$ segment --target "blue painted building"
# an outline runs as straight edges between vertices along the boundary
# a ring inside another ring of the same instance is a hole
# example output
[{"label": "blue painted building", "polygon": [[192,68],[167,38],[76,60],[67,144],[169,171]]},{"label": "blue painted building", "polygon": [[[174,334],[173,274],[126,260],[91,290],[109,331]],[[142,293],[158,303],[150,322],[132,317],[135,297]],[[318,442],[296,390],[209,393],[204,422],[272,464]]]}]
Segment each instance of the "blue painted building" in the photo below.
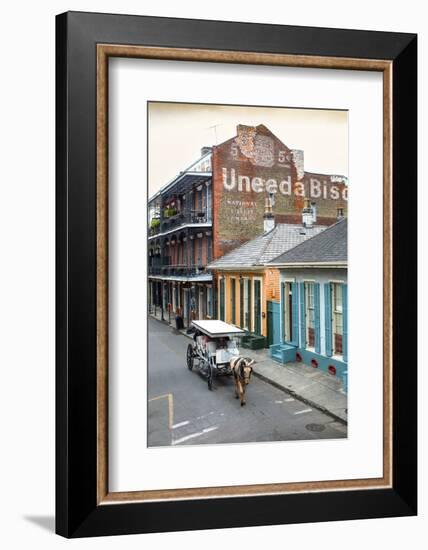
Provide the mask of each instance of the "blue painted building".
[{"label": "blue painted building", "polygon": [[348,337],[347,242],[347,219],[341,218],[337,223],[277,257],[266,265],[280,269],[280,314],[279,319],[280,343],[269,347],[272,358],[282,363],[299,361],[342,378],[345,392],[347,388]]}]

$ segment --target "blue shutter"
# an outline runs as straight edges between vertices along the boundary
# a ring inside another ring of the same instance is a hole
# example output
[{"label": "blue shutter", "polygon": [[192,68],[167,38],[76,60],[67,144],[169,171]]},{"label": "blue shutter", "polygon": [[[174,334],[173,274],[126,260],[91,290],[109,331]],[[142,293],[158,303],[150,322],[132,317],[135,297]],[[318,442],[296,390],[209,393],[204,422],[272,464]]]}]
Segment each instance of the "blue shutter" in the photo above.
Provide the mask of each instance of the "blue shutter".
[{"label": "blue shutter", "polygon": [[285,303],[285,283],[281,281],[280,296],[280,305],[281,303],[280,316],[281,330],[280,343],[285,342],[285,319],[284,315]]},{"label": "blue shutter", "polygon": [[292,299],[292,343],[298,346],[298,287],[297,283],[291,283]]},{"label": "blue shutter", "polygon": [[347,363],[348,357],[348,315],[347,292],[347,284],[342,284],[342,309],[343,331],[343,339],[342,346],[343,360]]},{"label": "blue shutter", "polygon": [[305,283],[301,281],[300,285],[300,333],[301,347],[306,349],[306,334],[305,311]]},{"label": "blue shutter", "polygon": [[321,350],[320,339],[321,341],[320,335],[321,337],[320,330],[320,287],[319,283],[314,283],[314,298],[315,320],[315,352],[319,354]]},{"label": "blue shutter", "polygon": [[331,287],[330,283],[324,283],[325,303],[325,326],[326,348],[326,355],[330,357],[332,354],[332,330],[331,297]]}]

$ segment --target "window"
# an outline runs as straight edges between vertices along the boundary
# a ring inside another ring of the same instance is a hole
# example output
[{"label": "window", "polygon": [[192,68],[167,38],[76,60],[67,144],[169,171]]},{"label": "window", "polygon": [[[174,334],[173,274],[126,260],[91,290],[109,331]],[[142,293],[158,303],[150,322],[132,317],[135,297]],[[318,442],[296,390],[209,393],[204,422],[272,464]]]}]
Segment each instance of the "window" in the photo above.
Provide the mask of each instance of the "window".
[{"label": "window", "polygon": [[314,284],[310,282],[305,282],[305,289],[306,297],[305,295],[306,313],[306,343],[307,347],[314,348],[315,346],[315,311],[314,288]]},{"label": "window", "polygon": [[219,281],[219,316],[220,320],[224,321],[225,319],[225,282],[224,278],[220,278]]},{"label": "window", "polygon": [[198,238],[198,251],[197,264],[199,268],[202,264],[202,238]]},{"label": "window", "polygon": [[334,355],[343,355],[343,308],[342,283],[331,283],[332,307],[332,324],[333,340],[332,342]]},{"label": "window", "polygon": [[211,189],[211,185],[208,185],[206,189],[207,189],[206,206],[206,213],[207,221],[210,222],[212,218],[212,214],[211,209],[212,211]]},{"label": "window", "polygon": [[213,303],[212,299],[213,295],[213,291],[212,287],[207,287],[207,292],[206,296],[207,304],[207,316],[212,317],[213,307]]}]

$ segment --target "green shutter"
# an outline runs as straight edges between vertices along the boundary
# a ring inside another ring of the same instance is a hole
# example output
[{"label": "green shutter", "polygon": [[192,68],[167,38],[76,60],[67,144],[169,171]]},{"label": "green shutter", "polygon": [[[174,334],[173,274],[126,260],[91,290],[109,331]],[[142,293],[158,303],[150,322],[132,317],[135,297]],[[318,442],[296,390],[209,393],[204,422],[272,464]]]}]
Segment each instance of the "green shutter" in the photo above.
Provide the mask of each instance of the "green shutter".
[{"label": "green shutter", "polygon": [[326,349],[326,355],[330,357],[332,354],[332,322],[331,291],[331,287],[330,283],[324,283],[325,308],[325,327]]},{"label": "green shutter", "polygon": [[343,333],[343,339],[342,346],[343,360],[347,363],[348,357],[348,315],[347,292],[347,284],[342,284],[342,311]]},{"label": "green shutter", "polygon": [[235,286],[236,286],[234,278],[231,278],[231,282],[230,286],[231,290],[231,323],[234,324],[236,323],[236,290]]},{"label": "green shutter", "polygon": [[292,330],[291,339],[293,344],[297,346],[298,344],[298,284],[294,282],[291,283],[292,301]]},{"label": "green shutter", "polygon": [[261,285],[259,280],[255,280],[254,283],[254,331],[257,335],[261,335]]},{"label": "green shutter", "polygon": [[305,283],[301,281],[300,285],[300,338],[301,342],[300,344],[302,348],[306,348],[306,333],[305,310]]},{"label": "green shutter", "polygon": [[320,287],[319,283],[314,283],[314,298],[315,320],[315,352],[319,354],[321,350],[320,341],[321,337],[320,330]]},{"label": "green shutter", "polygon": [[252,306],[251,297],[251,279],[247,279],[247,283],[248,301],[248,331],[251,332],[252,328],[252,319],[251,310]]}]

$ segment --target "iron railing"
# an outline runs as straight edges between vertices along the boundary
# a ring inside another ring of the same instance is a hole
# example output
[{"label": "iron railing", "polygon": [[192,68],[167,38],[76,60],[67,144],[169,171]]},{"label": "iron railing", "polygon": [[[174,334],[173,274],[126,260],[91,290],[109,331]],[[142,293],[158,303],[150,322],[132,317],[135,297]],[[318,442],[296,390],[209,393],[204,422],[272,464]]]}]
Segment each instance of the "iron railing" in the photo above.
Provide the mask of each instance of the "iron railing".
[{"label": "iron railing", "polygon": [[167,277],[175,276],[186,277],[193,277],[208,273],[203,265],[163,265],[165,266],[157,265],[152,265],[148,267],[150,275],[161,275]]},{"label": "iron railing", "polygon": [[183,225],[190,224],[207,223],[210,221],[210,217],[207,212],[205,208],[201,210],[195,210],[185,211],[179,212],[173,216],[169,217],[164,217],[161,221],[160,230],[162,233],[179,227]]}]

